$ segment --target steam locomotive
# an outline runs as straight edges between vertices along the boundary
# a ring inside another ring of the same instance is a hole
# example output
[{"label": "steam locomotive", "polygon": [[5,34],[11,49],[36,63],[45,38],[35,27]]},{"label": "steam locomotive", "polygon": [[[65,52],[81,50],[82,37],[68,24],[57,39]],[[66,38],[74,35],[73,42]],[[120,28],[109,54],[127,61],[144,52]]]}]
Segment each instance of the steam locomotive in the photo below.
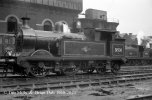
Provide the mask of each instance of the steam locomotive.
[{"label": "steam locomotive", "polygon": [[131,66],[138,65],[148,65],[152,64],[152,49],[150,48],[144,48],[143,46],[139,45],[131,45],[127,46],[126,44],[125,51],[125,55],[127,59],[126,65],[133,65]]},{"label": "steam locomotive", "polygon": [[[64,74],[68,75],[75,74],[80,70],[84,72],[91,73],[95,70],[96,70],[98,74],[104,73],[108,70],[116,74],[120,69],[121,65],[126,61],[125,56],[125,43],[123,39],[116,38],[111,40],[112,34],[106,34],[104,33],[105,38],[109,38],[110,35],[110,37],[109,41],[102,40],[98,41],[89,41],[84,33],[80,32],[76,33],[64,33],[58,30],[54,31],[45,31],[35,30],[29,27],[25,22],[29,19],[27,18],[22,18],[23,20],[23,26],[18,31],[15,36],[7,36],[7,37],[10,42],[3,46],[4,50],[0,52],[4,53],[3,54],[0,59],[1,65],[5,64],[7,68],[11,69],[15,73],[27,75],[31,75],[37,77],[44,77],[50,73],[55,73],[59,75],[63,75]],[[56,29],[60,29],[58,28],[63,25],[59,22],[56,26]],[[10,40],[14,41],[16,42],[11,42]]]}]

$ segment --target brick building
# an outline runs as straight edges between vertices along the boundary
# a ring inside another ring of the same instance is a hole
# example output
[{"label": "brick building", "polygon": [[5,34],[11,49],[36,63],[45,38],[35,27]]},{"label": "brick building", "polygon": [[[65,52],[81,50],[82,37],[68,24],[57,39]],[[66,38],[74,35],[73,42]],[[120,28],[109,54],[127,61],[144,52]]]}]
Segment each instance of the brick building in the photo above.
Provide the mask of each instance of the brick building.
[{"label": "brick building", "polygon": [[74,20],[78,18],[78,14],[82,11],[82,4],[83,6],[82,0],[0,0],[0,33],[10,33],[16,31],[17,31],[18,27],[22,24],[21,18],[26,16],[30,18],[29,24],[31,28],[38,30],[42,30],[49,31],[54,30],[54,27],[57,22],[61,22],[69,26],[71,29],[72,30]]},{"label": "brick building", "polygon": [[[110,18],[112,19],[107,18],[107,12],[105,11],[93,9],[87,9],[85,12],[85,18],[79,18],[78,22],[79,20],[81,23],[82,32],[83,30],[90,40],[94,40],[97,41],[107,39],[106,37],[108,37],[110,41],[111,40],[112,40],[113,37],[110,36],[115,36],[115,35],[118,31],[117,30],[117,26],[119,25],[119,21],[118,20],[113,18],[114,19]],[[111,35],[112,33],[113,35]]]},{"label": "brick building", "polygon": [[30,18],[29,24],[31,28],[38,30],[42,30],[49,31],[55,30],[55,26],[57,22],[61,22],[69,27],[69,29],[73,32],[83,31],[90,41],[91,40],[96,41],[103,40],[108,37],[108,40],[105,41],[111,41],[113,37],[117,31],[117,26],[119,25],[119,21],[115,19],[109,20],[107,17],[107,12],[105,11],[93,9],[89,9],[85,11],[85,18],[78,18],[78,14],[82,12],[83,6],[83,0],[0,0],[0,33],[10,33],[15,31],[22,25],[22,21],[21,18],[26,16]]},{"label": "brick building", "polygon": [[125,39],[125,44],[128,45],[138,45],[138,42],[137,35],[133,35],[132,33],[127,34],[129,33],[121,33],[120,36]]}]

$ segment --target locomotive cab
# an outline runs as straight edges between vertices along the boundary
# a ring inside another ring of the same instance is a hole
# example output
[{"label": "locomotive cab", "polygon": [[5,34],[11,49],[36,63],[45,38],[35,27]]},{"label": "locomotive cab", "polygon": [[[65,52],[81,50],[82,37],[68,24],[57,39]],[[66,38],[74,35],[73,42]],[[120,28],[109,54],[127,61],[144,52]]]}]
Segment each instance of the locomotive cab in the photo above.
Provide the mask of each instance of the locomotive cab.
[{"label": "locomotive cab", "polygon": [[124,55],[125,49],[124,51],[125,47],[124,49],[125,45],[125,39],[120,38],[116,32],[116,31],[111,32],[107,31],[97,30],[95,33],[95,41],[106,41],[106,52],[107,56],[124,57]]},{"label": "locomotive cab", "polygon": [[109,58],[110,56],[110,60],[107,60],[106,68],[111,70],[114,74],[115,73],[119,70],[120,70],[120,66],[126,62],[128,60],[125,57],[125,39],[120,38],[116,31],[108,31],[100,29],[96,29],[95,34],[95,41],[105,41],[106,45],[106,54]]},{"label": "locomotive cab", "polygon": [[112,33],[104,31],[98,31],[96,32],[95,33],[95,41],[106,41],[106,52],[107,56],[110,56],[110,42],[112,41],[112,37],[114,33]]}]

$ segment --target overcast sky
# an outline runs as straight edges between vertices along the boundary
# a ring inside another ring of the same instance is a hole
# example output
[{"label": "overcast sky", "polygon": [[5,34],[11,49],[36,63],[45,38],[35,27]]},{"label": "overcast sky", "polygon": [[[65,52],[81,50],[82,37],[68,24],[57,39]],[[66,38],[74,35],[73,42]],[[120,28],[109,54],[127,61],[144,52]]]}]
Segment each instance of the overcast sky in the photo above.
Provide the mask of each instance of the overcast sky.
[{"label": "overcast sky", "polygon": [[119,25],[117,29],[121,33],[126,33],[143,34],[152,35],[152,0],[83,0],[83,7],[84,11],[88,8],[90,8],[102,10],[107,11],[108,17],[111,18],[115,18],[119,20]]}]

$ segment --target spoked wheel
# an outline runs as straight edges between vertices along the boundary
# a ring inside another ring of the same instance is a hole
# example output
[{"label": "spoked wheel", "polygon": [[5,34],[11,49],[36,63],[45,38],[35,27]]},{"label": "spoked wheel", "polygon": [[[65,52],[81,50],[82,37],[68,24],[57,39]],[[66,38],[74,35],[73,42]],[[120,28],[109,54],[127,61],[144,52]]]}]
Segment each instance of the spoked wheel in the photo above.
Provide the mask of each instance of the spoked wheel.
[{"label": "spoked wheel", "polygon": [[58,71],[54,73],[56,73],[56,75],[60,76],[64,75],[64,72],[62,71]]},{"label": "spoked wheel", "polygon": [[111,67],[111,71],[113,74],[117,74],[120,69],[120,64],[113,64]]},{"label": "spoked wheel", "polygon": [[89,68],[88,70],[87,68],[87,73],[89,73],[89,74],[93,73],[94,69],[95,68]]},{"label": "spoked wheel", "polygon": [[94,69],[95,68],[90,68],[86,69],[83,69],[83,73],[84,72],[91,74],[93,73]]},{"label": "spoked wheel", "polygon": [[67,75],[71,76],[76,74],[79,70],[79,68],[76,68],[78,67],[74,64],[72,63],[67,67],[63,70],[63,72],[66,76]]},{"label": "spoked wheel", "polygon": [[96,70],[98,74],[105,74],[106,72],[106,66],[107,65],[103,64],[101,65],[97,68],[96,69]]},{"label": "spoked wheel", "polygon": [[33,76],[38,77],[44,77],[48,74],[48,70],[45,68],[45,64],[42,62],[40,62],[36,65],[32,65],[30,71]]}]

